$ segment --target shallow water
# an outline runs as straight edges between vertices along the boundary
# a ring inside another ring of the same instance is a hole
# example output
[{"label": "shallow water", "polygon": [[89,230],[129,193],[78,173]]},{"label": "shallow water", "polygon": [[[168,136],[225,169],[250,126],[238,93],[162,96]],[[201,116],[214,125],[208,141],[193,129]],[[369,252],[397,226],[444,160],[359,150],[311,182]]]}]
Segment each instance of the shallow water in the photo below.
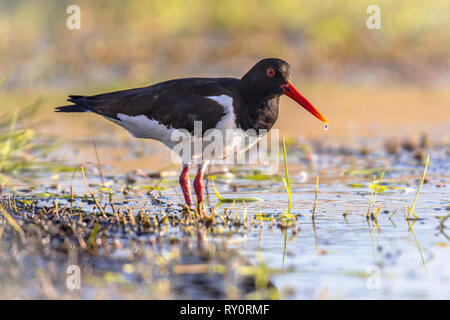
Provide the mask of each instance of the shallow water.
[{"label": "shallow water", "polygon": [[[317,209],[315,221],[315,234],[311,217],[312,205],[314,198],[314,185],[309,178],[306,183],[293,183],[293,213],[300,214],[297,221],[301,229],[294,237],[288,230],[286,250],[284,250],[285,236],[281,231],[256,230],[245,235],[245,241],[238,247],[256,260],[262,258],[270,267],[287,271],[272,277],[275,286],[287,293],[285,298],[304,299],[327,298],[362,299],[413,299],[417,298],[438,299],[450,297],[450,269],[445,267],[450,261],[450,244],[448,235],[438,231],[439,217],[449,215],[450,193],[448,189],[450,160],[444,153],[434,152],[428,171],[428,183],[423,186],[415,209],[420,221],[405,221],[405,204],[411,206],[423,168],[411,161],[395,161],[395,167],[382,167],[393,172],[385,172],[384,182],[403,181],[407,183],[393,183],[398,187],[403,187],[407,190],[388,190],[377,195],[376,207],[381,206],[376,223],[367,220],[366,216],[370,199],[370,188],[349,188],[350,183],[370,184],[371,178],[351,177],[342,176],[340,168],[327,165],[327,157],[336,157],[336,155],[321,155],[326,160],[317,162],[315,172],[309,173],[313,177],[323,171],[327,172],[324,183],[320,183]],[[274,193],[269,190],[245,193],[245,196],[258,196],[264,198],[263,202],[247,205],[249,213],[281,213],[287,206],[287,194],[283,192]],[[222,196],[232,196],[223,185]],[[298,172],[291,170],[292,177],[298,176]],[[348,211],[347,219],[342,215]]]},{"label": "shallow water", "polygon": [[[304,152],[296,144],[288,150],[288,163],[293,195],[292,213],[296,215],[296,224],[285,229],[277,227],[277,221],[288,207],[288,197],[281,179],[254,180],[245,170],[229,172],[225,178],[217,178],[215,184],[222,196],[228,198],[243,196],[263,198],[262,202],[235,203],[232,214],[243,218],[245,212],[257,222],[247,228],[228,228],[226,233],[210,232],[188,234],[185,229],[169,225],[162,232],[142,233],[110,232],[107,236],[110,242],[121,240],[125,246],[114,251],[110,258],[85,258],[79,264],[90,269],[87,284],[74,297],[97,298],[99,290],[92,279],[97,276],[116,285],[102,287],[103,296],[119,298],[134,297],[130,290],[142,297],[155,297],[146,291],[149,286],[170,284],[168,298],[201,298],[234,297],[223,283],[237,276],[233,273],[225,276],[210,269],[201,271],[175,272],[175,266],[210,265],[217,264],[236,269],[254,265],[269,270],[270,280],[282,299],[413,299],[417,298],[441,299],[450,297],[450,268],[450,241],[445,222],[440,226],[440,218],[450,214],[449,172],[450,164],[447,147],[438,143],[427,150],[431,155],[426,182],[423,186],[414,210],[420,220],[405,220],[405,207],[412,204],[424,168],[423,159],[414,159],[414,152],[404,151],[396,155],[386,154],[378,140],[365,142],[375,150],[364,156],[355,147],[317,146],[312,142],[314,154]],[[170,212],[180,216],[181,191],[176,186],[177,176],[169,176],[162,181],[131,174],[129,191],[123,191],[128,185],[126,176],[110,176],[115,168],[104,168],[106,185],[110,185],[112,201],[118,210],[133,207],[134,216],[141,209],[148,210],[147,214],[154,215]],[[37,188],[32,191],[18,187],[5,192],[15,193],[17,198],[34,198],[37,206],[49,206],[57,199],[60,207],[69,204],[65,198],[56,195],[38,196],[43,192],[66,194],[72,185],[76,196],[86,194],[86,187],[80,175],[62,174],[54,181],[55,189],[49,189],[48,174],[43,172],[36,176]],[[383,185],[393,187],[377,194],[373,208],[381,207],[375,219],[367,219],[368,206],[373,196],[370,187],[374,175],[378,178],[384,170]],[[86,172],[89,183],[98,196],[100,204],[109,203],[109,196],[99,188],[101,181],[94,165],[90,165]],[[148,255],[130,258],[130,244],[126,244],[130,237],[144,243],[140,246]],[[57,291],[64,293],[64,268],[69,262],[64,258],[56,262],[62,275],[53,281]],[[170,261],[175,249],[176,257],[166,272],[161,266],[151,269],[152,276],[145,275],[145,270],[155,263],[152,259]],[[208,190],[210,207],[215,207],[219,214],[232,203],[219,203],[209,183]],[[320,179],[317,205],[314,222],[312,218],[316,175]],[[168,188],[151,192],[163,204],[158,204],[143,186],[156,185]],[[76,198],[72,206],[89,211],[93,204]],[[14,293],[30,290],[17,284]],[[256,221],[262,213],[266,219],[262,222]],[[237,286],[243,286],[241,282],[232,282]]]}]

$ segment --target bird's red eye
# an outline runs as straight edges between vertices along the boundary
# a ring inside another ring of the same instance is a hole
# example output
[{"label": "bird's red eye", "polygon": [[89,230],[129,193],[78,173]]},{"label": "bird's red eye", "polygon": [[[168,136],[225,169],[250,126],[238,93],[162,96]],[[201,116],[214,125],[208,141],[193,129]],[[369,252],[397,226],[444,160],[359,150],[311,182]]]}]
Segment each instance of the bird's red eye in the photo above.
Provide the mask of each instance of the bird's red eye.
[{"label": "bird's red eye", "polygon": [[273,68],[269,68],[266,70],[267,76],[272,77],[275,75],[275,70]]}]

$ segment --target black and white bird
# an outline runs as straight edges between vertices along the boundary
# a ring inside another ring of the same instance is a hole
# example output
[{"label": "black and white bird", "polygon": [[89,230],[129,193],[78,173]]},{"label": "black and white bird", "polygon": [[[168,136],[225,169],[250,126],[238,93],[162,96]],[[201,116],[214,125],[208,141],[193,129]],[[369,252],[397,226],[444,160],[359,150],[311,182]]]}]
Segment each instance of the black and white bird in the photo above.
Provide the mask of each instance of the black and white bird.
[{"label": "black and white bird", "polygon": [[[203,133],[210,129],[216,129],[223,131],[228,129],[257,130],[270,130],[278,119],[280,95],[286,94],[327,125],[327,120],[291,83],[291,68],[287,62],[274,58],[267,58],[258,62],[241,78],[189,78],[170,80],[145,87],[100,94],[91,96],[70,95],[68,100],[72,105],[57,107],[56,112],[93,112],[123,127],[135,137],[158,140],[173,150],[177,142],[172,140],[174,131],[181,130],[194,134],[194,122],[200,121]],[[183,159],[183,167],[179,181],[187,205],[191,207],[193,203],[190,192],[189,169],[192,159]],[[203,190],[203,175],[208,159],[202,159],[198,166],[194,186],[198,205],[204,201]]]}]

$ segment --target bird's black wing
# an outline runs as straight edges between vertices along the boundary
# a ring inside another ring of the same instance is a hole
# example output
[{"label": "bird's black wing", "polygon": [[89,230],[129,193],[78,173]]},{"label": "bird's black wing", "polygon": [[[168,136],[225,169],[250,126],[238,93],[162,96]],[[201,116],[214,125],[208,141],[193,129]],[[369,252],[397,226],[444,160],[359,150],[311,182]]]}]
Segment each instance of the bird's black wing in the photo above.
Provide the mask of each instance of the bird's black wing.
[{"label": "bird's black wing", "polygon": [[203,132],[216,126],[225,113],[224,107],[214,100],[207,97],[225,94],[231,94],[235,89],[237,79],[222,78],[218,79],[198,78],[172,80],[147,87],[119,91],[90,96],[69,96],[69,100],[73,105],[56,108],[60,112],[80,112],[91,111],[111,119],[120,120],[118,115],[137,116],[143,115],[168,127],[187,130],[193,133],[194,121],[202,121]]}]

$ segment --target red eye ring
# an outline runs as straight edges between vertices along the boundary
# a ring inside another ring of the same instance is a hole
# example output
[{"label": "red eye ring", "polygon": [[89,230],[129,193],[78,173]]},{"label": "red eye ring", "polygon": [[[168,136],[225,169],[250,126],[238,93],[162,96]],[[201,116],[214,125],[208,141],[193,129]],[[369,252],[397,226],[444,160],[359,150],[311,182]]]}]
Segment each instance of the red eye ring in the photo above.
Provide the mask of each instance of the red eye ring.
[{"label": "red eye ring", "polygon": [[267,68],[266,72],[267,76],[272,77],[274,76],[276,72],[275,71],[274,69],[270,67],[271,68]]}]

